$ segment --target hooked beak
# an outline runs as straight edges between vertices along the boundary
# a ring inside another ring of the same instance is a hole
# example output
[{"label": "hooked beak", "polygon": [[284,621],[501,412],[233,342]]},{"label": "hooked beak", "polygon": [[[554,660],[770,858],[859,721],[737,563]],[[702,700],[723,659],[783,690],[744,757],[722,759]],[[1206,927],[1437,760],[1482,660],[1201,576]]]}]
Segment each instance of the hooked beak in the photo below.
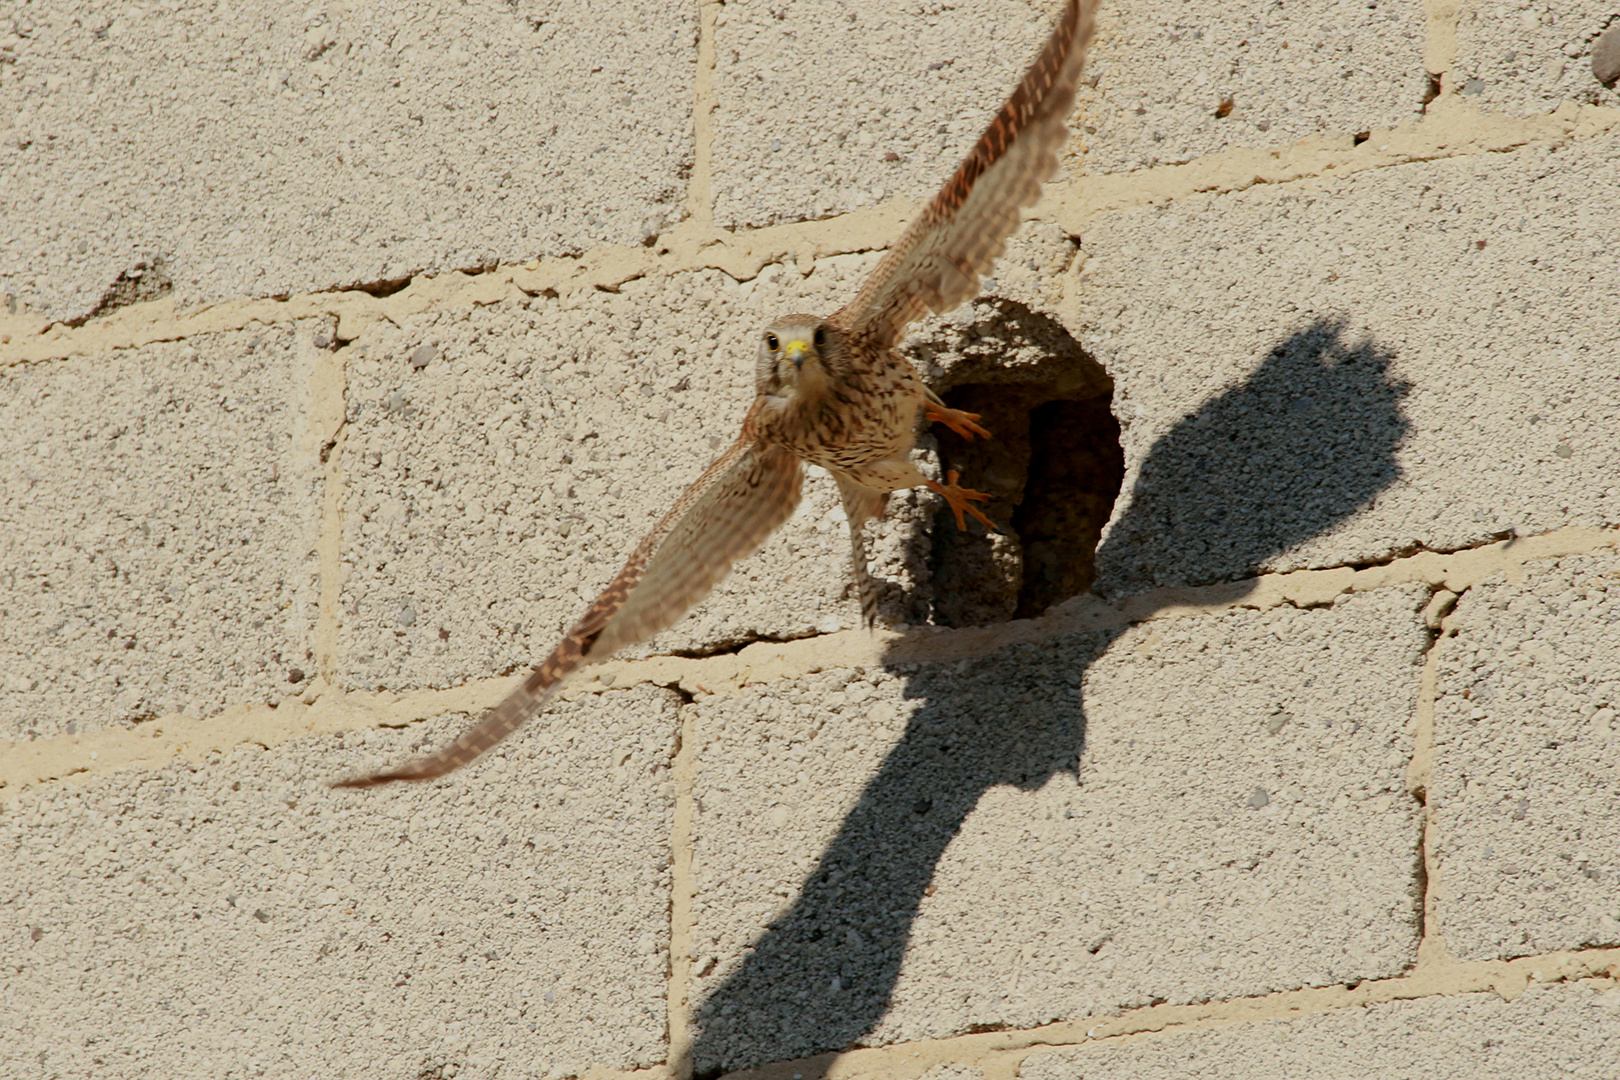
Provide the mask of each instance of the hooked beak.
[{"label": "hooked beak", "polygon": [[796,368],[801,369],[804,362],[811,354],[811,349],[808,343],[801,339],[786,341],[783,350],[784,356],[794,364]]}]

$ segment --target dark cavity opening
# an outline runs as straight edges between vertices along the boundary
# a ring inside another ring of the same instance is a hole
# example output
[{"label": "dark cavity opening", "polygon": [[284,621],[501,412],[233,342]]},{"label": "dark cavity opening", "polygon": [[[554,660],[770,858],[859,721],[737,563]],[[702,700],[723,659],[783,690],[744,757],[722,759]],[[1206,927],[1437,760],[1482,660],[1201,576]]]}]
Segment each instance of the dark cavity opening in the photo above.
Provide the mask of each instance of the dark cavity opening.
[{"label": "dark cavity opening", "polygon": [[414,279],[410,276],[393,279],[386,279],[373,282],[354,284],[351,288],[356,291],[363,292],[377,298],[384,298],[395,294],[410,286]]},{"label": "dark cavity opening", "polygon": [[1440,96],[1442,80],[1440,75],[1432,73],[1426,73],[1425,91],[1420,103],[1420,113],[1426,113],[1427,107]]},{"label": "dark cavity opening", "polygon": [[81,317],[65,321],[65,325],[72,327],[83,326],[92,319],[103,317],[120,308],[162,298],[170,294],[173,288],[166,256],[153,254],[145,256],[120,273],[109,286],[95,308]]},{"label": "dark cavity opening", "polygon": [[942,505],[931,529],[932,620],[941,626],[963,627],[1038,616],[1054,604],[1088,591],[1095,577],[1095,552],[1123,482],[1124,463],[1119,426],[1111,412],[1112,384],[1105,372],[1054,320],[1022,308],[1042,348],[1034,357],[1025,349],[1016,365],[1002,368],[989,357],[978,363],[971,358],[950,372],[952,386],[941,394],[949,406],[979,413],[993,438],[967,440],[935,424],[942,470],[958,470],[960,484],[992,495],[983,507],[1004,533],[993,535],[970,519],[968,532],[957,531],[952,513]]}]

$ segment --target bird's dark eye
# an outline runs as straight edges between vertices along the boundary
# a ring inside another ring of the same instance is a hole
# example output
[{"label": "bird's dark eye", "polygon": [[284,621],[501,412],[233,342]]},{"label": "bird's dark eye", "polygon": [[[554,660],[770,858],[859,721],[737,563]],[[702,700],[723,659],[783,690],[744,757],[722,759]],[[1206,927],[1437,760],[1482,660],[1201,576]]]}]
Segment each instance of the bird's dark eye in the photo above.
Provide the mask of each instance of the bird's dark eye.
[{"label": "bird's dark eye", "polygon": [[768,349],[773,352],[778,351],[780,344],[779,340],[776,335],[767,333],[765,339]]},{"label": "bird's dark eye", "polygon": [[826,331],[824,327],[819,326],[814,330],[813,339],[815,346],[819,348],[824,346],[826,342]]}]

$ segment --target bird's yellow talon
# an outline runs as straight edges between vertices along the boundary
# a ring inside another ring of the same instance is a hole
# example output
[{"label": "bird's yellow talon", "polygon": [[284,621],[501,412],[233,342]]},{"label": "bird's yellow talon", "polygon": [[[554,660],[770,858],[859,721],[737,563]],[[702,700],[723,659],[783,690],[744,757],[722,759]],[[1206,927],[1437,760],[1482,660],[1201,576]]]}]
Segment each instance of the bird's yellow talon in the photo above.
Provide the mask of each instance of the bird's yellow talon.
[{"label": "bird's yellow talon", "polygon": [[992,531],[1000,532],[999,527],[978,508],[971,503],[990,500],[991,496],[986,493],[960,487],[957,482],[959,475],[958,470],[948,470],[945,485],[935,481],[927,481],[927,486],[944,497],[954,514],[959,531],[965,531],[965,523],[964,512],[971,515]]},{"label": "bird's yellow talon", "polygon": [[987,439],[991,437],[991,433],[976,422],[982,417],[978,414],[937,405],[930,401],[925,403],[925,417],[928,421],[942,423],[962,438],[970,439],[976,436]]}]

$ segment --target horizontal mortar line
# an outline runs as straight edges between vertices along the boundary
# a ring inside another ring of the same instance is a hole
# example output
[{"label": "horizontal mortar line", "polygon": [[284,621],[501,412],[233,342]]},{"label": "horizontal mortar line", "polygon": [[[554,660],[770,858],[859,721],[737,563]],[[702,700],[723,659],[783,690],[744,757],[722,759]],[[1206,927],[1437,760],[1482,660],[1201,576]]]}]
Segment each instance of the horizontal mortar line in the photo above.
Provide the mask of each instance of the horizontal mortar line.
[{"label": "horizontal mortar line", "polygon": [[698,658],[661,655],[642,659],[611,661],[588,669],[576,685],[576,692],[592,692],[639,683],[675,685],[692,694],[734,693],[757,684],[843,667],[938,663],[977,659],[1012,644],[1036,643],[1089,630],[1119,629],[1140,623],[1245,610],[1328,606],[1340,595],[1414,583],[1458,593],[1495,574],[1521,574],[1526,563],[1620,547],[1620,527],[1569,527],[1530,537],[1503,540],[1453,552],[1424,551],[1369,566],[1285,571],[1226,583],[1156,589],[1112,603],[1090,594],[1072,598],[1036,618],[983,627],[864,631],[850,630],[781,642],[755,642],[733,652]]},{"label": "horizontal mortar line", "polygon": [[1423,60],[1425,70],[1430,76],[1451,83],[1453,76],[1453,68],[1458,47],[1458,27],[1462,6],[1454,0],[1424,0],[1425,24]]},{"label": "horizontal mortar line", "polygon": [[[308,318],[337,318],[339,340],[354,340],[370,322],[473,307],[550,292],[564,295],[597,289],[611,290],[642,277],[713,269],[744,282],[771,264],[882,250],[894,241],[922,203],[899,198],[834,217],[731,232],[689,219],[660,237],[656,248],[605,245],[576,256],[554,256],[482,272],[453,270],[418,273],[402,290],[380,298],[355,286],[274,298],[238,299],[181,309],[173,298],[133,304],[74,328],[38,316],[0,316],[0,334],[12,338],[0,347],[0,366],[51,360]],[[1314,136],[1279,148],[1229,148],[1188,162],[1117,174],[1093,174],[1052,182],[1026,219],[1052,220],[1075,236],[1103,213],[1167,204],[1193,195],[1233,193],[1260,184],[1297,182],[1437,159],[1507,151],[1532,143],[1558,143],[1620,129],[1620,110],[1567,104],[1550,114],[1526,119],[1509,118],[1452,105],[1407,126],[1374,132],[1358,146],[1351,136]]]},{"label": "horizontal mortar line", "polygon": [[[1345,985],[1307,988],[1187,1005],[1148,1006],[1108,1016],[1065,1021],[1024,1029],[1009,1029],[826,1053],[811,1058],[786,1060],[723,1074],[721,1080],[788,1080],[796,1074],[824,1080],[914,1080],[927,1070],[943,1065],[1015,1067],[1038,1050],[1125,1043],[1268,1020],[1293,1019],[1349,1008],[1491,991],[1507,1002],[1517,1000],[1532,982],[1547,985],[1587,978],[1620,979],[1620,947],[1555,951],[1507,960],[1448,962],[1422,966],[1405,975]],[[672,1080],[674,1073],[669,1062],[630,1070],[594,1066],[580,1073],[580,1080]]]},{"label": "horizontal mortar line", "polygon": [[[937,663],[977,659],[1014,643],[1036,643],[1089,630],[1118,629],[1139,623],[1247,610],[1327,606],[1339,595],[1415,583],[1458,593],[1496,574],[1520,579],[1528,563],[1620,547],[1620,527],[1569,527],[1529,537],[1509,539],[1449,553],[1424,551],[1371,566],[1286,571],[1215,585],[1158,589],[1111,603],[1094,596],[1074,597],[1038,618],[985,627],[840,632],[782,642],[755,642],[733,652],[697,658],[665,655],[607,661],[587,669],[561,690],[564,699],[642,684],[676,686],[694,695],[728,694],[774,680],[795,678],[834,668]],[[68,780],[81,781],[131,768],[156,769],[177,758],[194,763],[243,743],[272,747],[296,738],[374,728],[406,726],[453,712],[479,713],[503,699],[512,686],[513,676],[474,679],[452,688],[403,692],[343,690],[318,677],[303,693],[278,703],[233,706],[205,719],[176,713],[125,728],[0,744],[0,801],[30,788]]]},{"label": "horizontal mortar line", "polygon": [[913,205],[898,200],[833,218],[768,227],[736,234],[686,221],[661,237],[657,248],[605,245],[574,256],[552,256],[480,272],[456,270],[420,272],[400,291],[378,298],[358,286],[298,294],[286,297],[231,300],[183,309],[171,298],[129,305],[76,328],[26,316],[0,317],[0,328],[12,327],[10,345],[0,345],[0,367],[131,347],[308,318],[336,318],[339,341],[355,340],[369,323],[383,318],[398,323],[414,315],[461,310],[550,292],[565,296],[598,289],[611,291],[642,277],[714,268],[738,280],[752,279],[767,265],[794,257],[818,257],[879,249],[891,241],[909,218]]},{"label": "horizontal mortar line", "polygon": [[1347,985],[1300,989],[1189,1005],[1147,1006],[1113,1015],[1058,1022],[1034,1028],[985,1032],[825,1054],[726,1074],[725,1080],[786,1080],[795,1074],[838,1080],[881,1077],[885,1080],[911,1080],[938,1065],[999,1066],[1010,1071],[1034,1051],[1143,1040],[1258,1021],[1296,1018],[1354,1007],[1489,991],[1510,1002],[1519,998],[1532,982],[1548,984],[1587,978],[1620,978],[1620,947],[1559,951],[1508,960],[1453,962],[1420,967],[1405,975]]},{"label": "horizontal mortar line", "polygon": [[1373,129],[1359,145],[1352,134],[1311,136],[1291,144],[1269,148],[1231,147],[1182,164],[1163,165],[1136,172],[1085,175],[1075,181],[1050,185],[1033,213],[1052,218],[1074,236],[1102,213],[1169,204],[1199,194],[1230,194],[1256,186],[1331,179],[1371,170],[1510,151],[1534,143],[1559,144],[1620,129],[1620,109],[1566,103],[1552,113],[1524,119],[1477,111],[1456,98],[1447,98],[1422,119],[1390,129]]}]

